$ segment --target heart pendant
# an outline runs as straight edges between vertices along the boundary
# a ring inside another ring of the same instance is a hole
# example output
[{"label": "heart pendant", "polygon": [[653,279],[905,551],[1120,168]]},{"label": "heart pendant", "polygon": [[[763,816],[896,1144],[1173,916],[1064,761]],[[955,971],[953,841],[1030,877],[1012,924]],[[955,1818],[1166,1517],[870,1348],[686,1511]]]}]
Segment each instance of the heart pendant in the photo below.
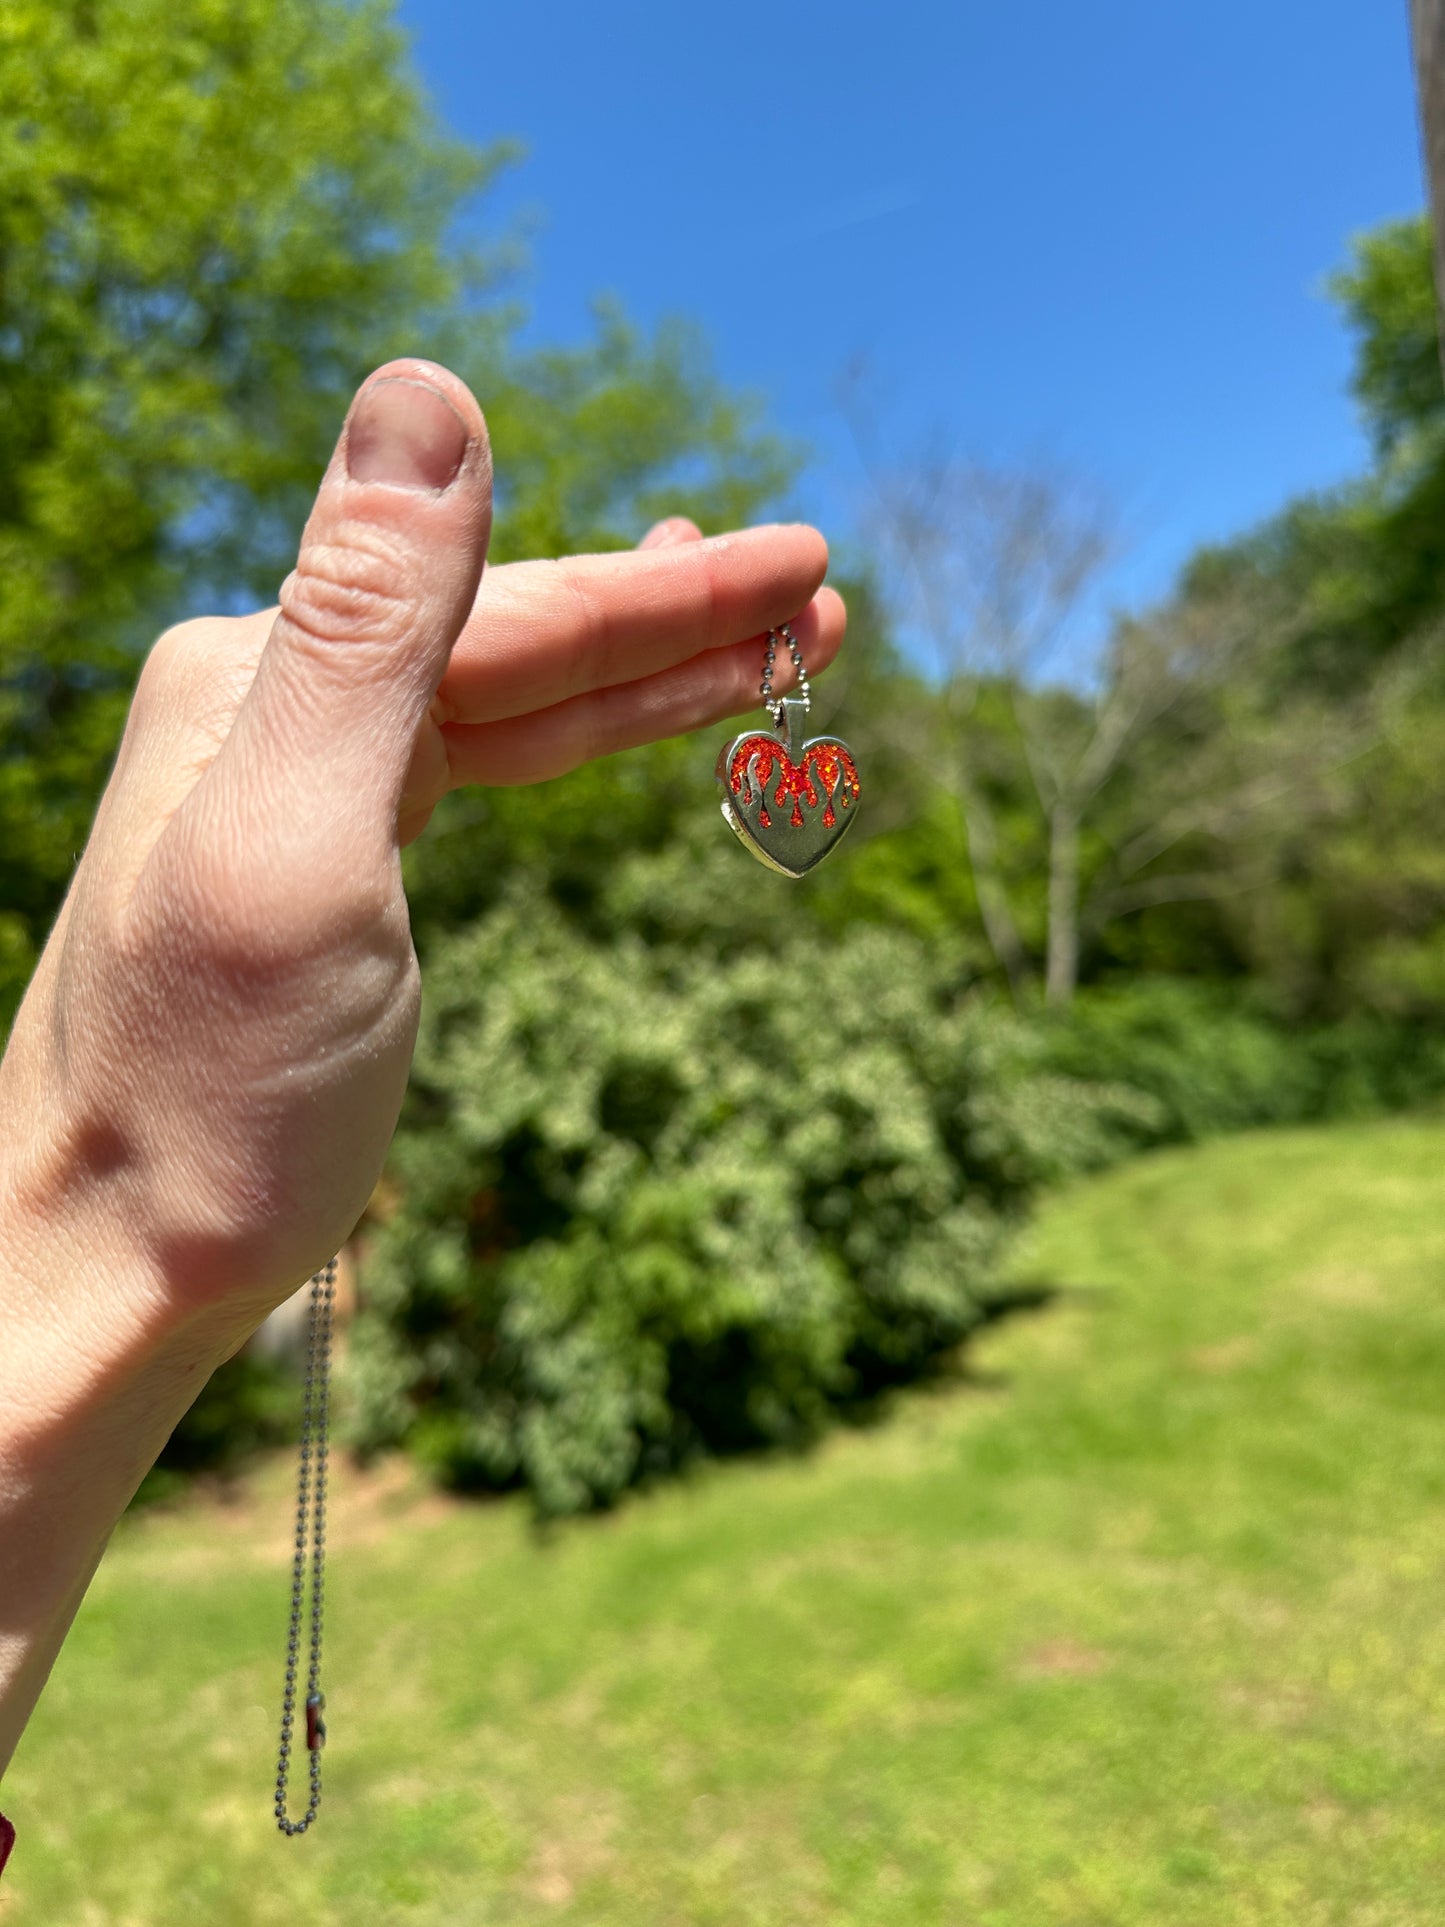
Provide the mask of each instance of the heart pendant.
[{"label": "heart pendant", "polygon": [[721,750],[716,767],[723,816],[744,847],[762,863],[783,874],[797,879],[816,866],[840,840],[856,816],[860,785],[852,754],[842,742],[827,736],[800,742],[807,703],[789,699],[778,704],[778,724],[787,728],[785,740],[775,733],[751,730],[735,738]]}]

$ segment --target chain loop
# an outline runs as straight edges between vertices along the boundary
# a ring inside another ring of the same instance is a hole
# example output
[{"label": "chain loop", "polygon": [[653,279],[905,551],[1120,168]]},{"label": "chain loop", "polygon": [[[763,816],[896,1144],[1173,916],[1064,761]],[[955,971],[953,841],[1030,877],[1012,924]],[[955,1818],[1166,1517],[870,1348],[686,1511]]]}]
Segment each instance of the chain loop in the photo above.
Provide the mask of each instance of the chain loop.
[{"label": "chain loop", "polygon": [[811,708],[810,686],[799,645],[790,622],[767,632],[764,668],[760,691],[761,700],[778,729],[783,726],[785,712],[781,701],[773,698],[773,681],[777,648],[780,642],[785,644],[791,657],[797,676],[797,693],[803,704],[805,711]]},{"label": "chain loop", "polygon": [[[333,1316],[338,1260],[335,1256],[312,1277],[300,1442],[288,1641],[275,1796],[275,1816],[279,1830],[289,1837],[304,1834],[315,1819],[321,1799],[321,1752],[327,1734],[322,1714],[326,1703],[320,1687],[329,1434],[329,1403]],[[287,1794],[295,1713],[301,1628],[310,1562],[309,1655],[305,1708],[310,1790],[305,1814],[297,1821],[288,1817]]]}]

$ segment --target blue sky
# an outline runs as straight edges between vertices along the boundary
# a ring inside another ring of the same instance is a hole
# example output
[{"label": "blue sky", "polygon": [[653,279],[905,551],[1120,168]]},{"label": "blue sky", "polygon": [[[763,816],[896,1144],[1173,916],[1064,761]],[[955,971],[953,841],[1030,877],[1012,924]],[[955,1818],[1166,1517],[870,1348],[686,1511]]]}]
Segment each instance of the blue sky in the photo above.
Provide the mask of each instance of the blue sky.
[{"label": "blue sky", "polygon": [[866,356],[889,439],[901,457],[927,436],[996,460],[1049,458],[1096,476],[1118,499],[1136,536],[1115,588],[1130,600],[1159,592],[1192,546],[1246,526],[1298,491],[1331,483],[1361,466],[1365,451],[1347,389],[1349,344],[1320,285],[1353,231],[1422,203],[1403,0],[1098,0],[1007,5],[979,0],[735,0],[723,8],[639,0],[401,0],[420,66],[448,122],[475,140],[518,135],[529,156],[491,202],[496,222],[535,213],[531,265],[518,283],[538,339],[570,339],[586,331],[589,300],[610,291],[644,324],[672,310],[702,322],[726,380],[764,395],[772,419],[814,451],[793,506],[839,539],[867,529],[866,485],[836,404],[838,377],[856,355]]}]

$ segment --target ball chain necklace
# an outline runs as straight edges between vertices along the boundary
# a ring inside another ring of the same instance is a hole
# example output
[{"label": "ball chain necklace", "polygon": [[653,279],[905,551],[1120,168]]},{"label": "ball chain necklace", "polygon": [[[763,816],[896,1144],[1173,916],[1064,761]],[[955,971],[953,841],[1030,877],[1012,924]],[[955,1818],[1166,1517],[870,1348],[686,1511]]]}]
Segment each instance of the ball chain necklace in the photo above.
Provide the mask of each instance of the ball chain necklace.
[{"label": "ball chain necklace", "polygon": [[[724,746],[715,764],[723,817],[746,850],[769,869],[796,879],[808,873],[831,852],[856,817],[860,783],[852,752],[834,736],[802,740],[804,721],[811,708],[811,691],[799,644],[790,623],[768,632],[760,697],[774,730],[748,729]],[[322,1793],[321,1757],[327,1733],[321,1679],[331,1356],[338,1257],[334,1257],[311,1278],[301,1421],[289,1625],[274,1803],[277,1827],[288,1838],[305,1834],[317,1817]],[[290,1816],[288,1796],[303,1621],[307,1621],[308,1653],[304,1707],[305,1749],[308,1757],[309,1795],[301,1817]],[[797,675],[797,697],[774,699],[773,684],[778,646],[786,647]]]},{"label": "ball chain necklace", "polygon": [[[304,1377],[288,1639],[275,1793],[275,1816],[279,1830],[288,1837],[304,1834],[315,1820],[321,1798],[321,1754],[326,1736],[321,1670],[325,1537],[329,1444],[329,1403],[333,1316],[338,1259],[334,1257],[310,1279],[307,1356]],[[309,1567],[309,1652],[305,1704],[305,1742],[309,1760],[309,1798],[302,1818],[289,1818],[287,1796],[296,1702],[300,1639]]]}]

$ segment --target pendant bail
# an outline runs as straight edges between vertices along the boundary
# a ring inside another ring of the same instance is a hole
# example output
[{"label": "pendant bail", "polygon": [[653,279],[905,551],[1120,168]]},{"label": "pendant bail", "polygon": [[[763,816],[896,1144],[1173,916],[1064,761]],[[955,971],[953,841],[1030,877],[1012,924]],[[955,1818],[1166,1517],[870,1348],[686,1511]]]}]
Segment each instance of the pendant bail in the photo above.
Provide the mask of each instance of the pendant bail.
[{"label": "pendant bail", "polygon": [[775,728],[783,739],[785,748],[790,760],[797,762],[801,759],[809,704],[806,700],[789,697],[782,700],[775,706],[774,717]]}]

